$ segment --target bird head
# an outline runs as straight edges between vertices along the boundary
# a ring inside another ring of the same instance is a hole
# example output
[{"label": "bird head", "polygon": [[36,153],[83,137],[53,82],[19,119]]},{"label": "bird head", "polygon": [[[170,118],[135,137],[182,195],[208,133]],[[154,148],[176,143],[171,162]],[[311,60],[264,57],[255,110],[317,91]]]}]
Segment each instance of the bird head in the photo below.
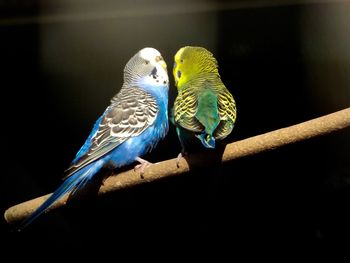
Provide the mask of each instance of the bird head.
[{"label": "bird head", "polygon": [[182,85],[188,81],[203,73],[211,73],[218,74],[218,65],[216,60],[211,52],[206,49],[202,47],[186,46],[179,49],[174,58],[173,75],[174,75],[175,83],[178,89],[181,89]]},{"label": "bird head", "polygon": [[161,54],[158,50],[153,48],[148,47],[142,49],[135,54],[127,63],[124,69],[124,85],[130,86],[131,85],[148,85],[153,87],[162,86],[168,86],[169,81],[167,71],[167,66]]}]

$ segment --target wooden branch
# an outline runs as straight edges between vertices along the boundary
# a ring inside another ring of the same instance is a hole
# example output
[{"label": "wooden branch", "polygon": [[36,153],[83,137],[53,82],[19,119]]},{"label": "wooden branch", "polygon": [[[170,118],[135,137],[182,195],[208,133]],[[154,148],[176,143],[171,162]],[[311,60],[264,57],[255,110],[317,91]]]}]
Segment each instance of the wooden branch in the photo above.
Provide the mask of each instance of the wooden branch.
[{"label": "wooden branch", "polygon": [[[225,162],[266,151],[275,149],[282,146],[333,132],[350,126],[350,107],[343,110],[292,126],[245,139],[226,145],[225,149],[221,157],[221,162]],[[176,159],[172,159],[156,163],[147,168],[144,175],[144,179],[141,179],[139,173],[132,170],[119,173],[118,176],[109,176],[100,188],[98,194],[104,194],[110,192],[144,183],[148,183],[159,179],[176,175],[182,174],[197,166],[211,165],[215,160],[215,151],[212,153],[201,153],[190,155],[187,159],[182,158],[180,162],[180,169],[176,165]],[[22,220],[26,218],[48,198],[50,194],[10,207],[6,210],[4,215],[5,219],[8,223],[14,223]],[[65,205],[67,201],[68,195],[56,202],[48,211]]]}]

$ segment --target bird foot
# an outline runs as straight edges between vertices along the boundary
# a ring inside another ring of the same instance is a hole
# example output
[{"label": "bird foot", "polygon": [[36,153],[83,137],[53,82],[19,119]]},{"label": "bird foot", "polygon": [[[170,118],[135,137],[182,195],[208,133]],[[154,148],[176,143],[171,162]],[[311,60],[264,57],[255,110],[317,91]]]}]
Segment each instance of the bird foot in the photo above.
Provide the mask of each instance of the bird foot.
[{"label": "bird foot", "polygon": [[[102,178],[101,185],[104,186],[105,184],[105,182],[109,176],[105,176]],[[109,174],[111,175],[114,173]]]},{"label": "bird foot", "polygon": [[144,175],[143,177],[146,168],[150,166],[153,163],[148,162],[148,161],[138,157],[137,156],[136,161],[140,162],[140,164],[139,164],[134,167],[134,171],[139,170],[140,170],[140,175],[141,179],[144,179]]},{"label": "bird foot", "polygon": [[181,159],[183,156],[181,152],[180,152],[177,157],[176,160],[176,164],[178,169],[180,166],[179,164]]},{"label": "bird foot", "polygon": [[177,157],[176,160],[176,164],[178,169],[180,166],[180,162],[181,158],[182,158],[188,154],[185,152],[180,152]]}]

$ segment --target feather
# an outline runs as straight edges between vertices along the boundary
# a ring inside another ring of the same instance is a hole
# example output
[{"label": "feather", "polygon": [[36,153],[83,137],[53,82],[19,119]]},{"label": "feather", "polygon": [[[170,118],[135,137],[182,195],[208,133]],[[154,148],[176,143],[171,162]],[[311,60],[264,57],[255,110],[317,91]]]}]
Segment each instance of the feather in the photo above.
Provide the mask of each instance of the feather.
[{"label": "feather", "polygon": [[[180,49],[176,54],[173,72],[178,93],[174,103],[174,118],[179,139],[183,148],[189,138],[188,133],[181,130],[184,129],[193,134],[192,138],[198,138],[204,147],[209,148],[215,148],[215,140],[221,140],[228,136],[232,131],[236,120],[236,105],[233,97],[221,80],[218,70],[218,64],[212,53],[201,47],[192,47],[188,46]],[[188,151],[182,148],[183,153]],[[187,138],[182,138],[185,133]]]},{"label": "feather", "polygon": [[78,152],[70,167],[66,170],[64,181],[57,189],[44,203],[19,225],[19,231],[27,226],[54,204],[58,200],[68,193],[72,195],[84,188],[103,167],[115,169],[139,160],[148,163],[139,157],[151,151],[166,134],[168,130],[168,118],[167,114],[168,100],[168,76],[165,62],[161,58],[160,52],[152,48],[144,48],[132,57],[126,65],[124,71],[124,82],[120,91],[112,98],[111,103],[95,123],[89,136]]}]

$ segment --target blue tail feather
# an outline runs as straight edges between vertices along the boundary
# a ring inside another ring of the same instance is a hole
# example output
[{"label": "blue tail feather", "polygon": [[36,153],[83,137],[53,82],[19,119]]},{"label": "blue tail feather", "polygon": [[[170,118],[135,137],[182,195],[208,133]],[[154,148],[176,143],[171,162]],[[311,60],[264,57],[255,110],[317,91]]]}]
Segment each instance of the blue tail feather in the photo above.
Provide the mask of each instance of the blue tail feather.
[{"label": "blue tail feather", "polygon": [[17,227],[18,231],[22,230],[31,223],[43,213],[50,207],[58,200],[66,194],[70,192],[73,194],[84,186],[85,186],[88,181],[90,181],[93,176],[100,170],[103,165],[103,161],[101,160],[95,162],[88,165],[66,179],[58,189],[38,208],[27,218]]},{"label": "blue tail feather", "polygon": [[199,138],[203,145],[207,148],[215,148],[215,139],[212,135],[204,133],[200,134],[195,136],[198,138]]}]

